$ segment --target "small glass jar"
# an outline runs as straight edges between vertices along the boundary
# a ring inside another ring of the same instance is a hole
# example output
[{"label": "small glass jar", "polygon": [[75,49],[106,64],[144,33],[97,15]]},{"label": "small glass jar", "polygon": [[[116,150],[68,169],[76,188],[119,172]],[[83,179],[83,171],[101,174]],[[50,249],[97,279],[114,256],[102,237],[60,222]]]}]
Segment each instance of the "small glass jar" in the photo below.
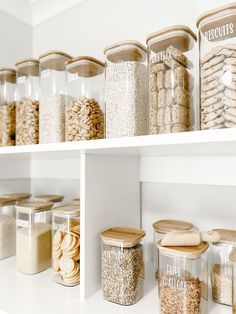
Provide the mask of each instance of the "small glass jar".
[{"label": "small glass jar", "polygon": [[15,146],[15,138],[16,116],[16,72],[14,69],[2,68],[0,71],[0,146]]},{"label": "small glass jar", "polygon": [[51,220],[51,209],[53,205],[52,203],[27,202],[16,205],[16,223],[17,227],[16,240],[16,267],[17,271],[27,274],[36,274],[50,267],[51,265],[51,252],[52,248],[51,241],[52,241],[51,236],[52,229]]},{"label": "small glass jar", "polygon": [[80,211],[78,206],[74,205],[64,205],[53,209],[53,219],[52,262],[52,268],[55,273],[54,281],[60,284],[67,286],[74,286],[80,284]]},{"label": "small glass jar", "polygon": [[105,81],[104,72],[104,63],[94,58],[86,56],[82,56],[68,61],[66,66],[67,72],[67,92],[66,115],[66,141],[72,141],[87,140],[100,139],[104,138],[105,129],[104,128],[105,121],[104,86]]},{"label": "small glass jar", "polygon": [[138,42],[134,41],[124,41],[112,45],[105,48],[104,52],[106,60],[106,89],[105,93],[106,111],[106,137],[111,138],[133,136],[146,135],[148,132],[148,92],[147,69],[147,57],[146,48]]},{"label": "small glass jar", "polygon": [[7,258],[16,254],[16,230],[15,209],[15,200],[10,198],[2,197],[0,197],[0,260]]},{"label": "small glass jar", "polygon": [[201,129],[216,129],[236,127],[236,64],[235,60],[236,56],[236,47],[235,43],[236,31],[235,23],[236,15],[236,3],[232,3],[207,12],[200,16],[197,22],[197,26],[199,31],[200,46],[200,61],[201,103]]},{"label": "small glass jar", "polygon": [[16,63],[17,75],[17,91],[16,114],[16,145],[23,145],[38,144],[39,138],[39,61],[35,59],[26,59]]},{"label": "small glass jar", "polygon": [[163,29],[158,32],[150,34],[147,38],[149,69],[149,134],[184,132],[199,129],[199,115],[198,102],[195,101],[197,93],[196,83],[193,81],[197,74],[196,57],[197,47],[196,43],[197,37],[187,26],[178,25]]},{"label": "small glass jar", "polygon": [[39,195],[37,196],[33,196],[32,199],[33,201],[40,202],[46,202],[53,203],[53,207],[62,205],[62,204],[64,197],[63,195]]},{"label": "small glass jar", "polygon": [[179,313],[185,314],[194,313],[204,314],[207,313],[208,288],[208,268],[207,255],[208,243],[202,242],[198,247],[162,247],[159,240],[157,244],[159,253],[159,278],[158,283],[160,303],[160,314]]},{"label": "small glass jar", "polygon": [[66,67],[65,63],[72,58],[71,56],[62,52],[58,51],[51,51],[41,55],[39,58],[40,66],[40,106],[39,129],[39,143],[46,143],[63,142],[65,139],[65,111],[66,95]]},{"label": "small glass jar", "polygon": [[144,294],[144,258],[143,239],[145,235],[144,231],[136,229],[123,227],[116,227],[107,230],[101,233],[102,245],[102,286],[103,296],[105,300],[123,305],[131,305],[136,303]]},{"label": "small glass jar", "polygon": [[236,230],[215,229],[220,235],[220,242],[214,243],[211,244],[211,278],[212,294],[212,298],[214,302],[228,305],[232,305],[232,266],[229,259],[229,256],[234,246],[236,246]]}]

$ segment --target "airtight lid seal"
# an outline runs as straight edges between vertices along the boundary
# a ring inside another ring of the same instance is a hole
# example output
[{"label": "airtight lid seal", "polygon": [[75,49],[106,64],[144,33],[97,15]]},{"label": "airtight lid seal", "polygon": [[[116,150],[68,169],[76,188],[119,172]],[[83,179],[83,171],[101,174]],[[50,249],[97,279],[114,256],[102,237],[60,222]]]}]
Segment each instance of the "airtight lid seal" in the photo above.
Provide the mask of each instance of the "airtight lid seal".
[{"label": "airtight lid seal", "polygon": [[81,57],[74,58],[66,62],[67,70],[68,72],[73,73],[77,73],[79,76],[84,77],[93,77],[101,74],[104,72],[105,64],[97,59],[89,56],[79,56]]},{"label": "airtight lid seal", "polygon": [[193,224],[189,222],[176,220],[159,220],[153,224],[153,229],[154,227],[155,232],[165,234],[171,231],[182,230],[190,230],[193,228]]}]

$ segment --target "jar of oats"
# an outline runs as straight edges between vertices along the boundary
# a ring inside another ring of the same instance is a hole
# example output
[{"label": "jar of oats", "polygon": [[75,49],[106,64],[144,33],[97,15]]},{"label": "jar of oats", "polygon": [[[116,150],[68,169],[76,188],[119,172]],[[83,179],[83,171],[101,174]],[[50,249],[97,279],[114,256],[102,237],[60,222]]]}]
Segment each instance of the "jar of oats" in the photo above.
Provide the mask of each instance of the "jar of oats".
[{"label": "jar of oats", "polygon": [[39,61],[35,59],[26,59],[16,63],[17,75],[17,91],[16,114],[16,145],[23,145],[38,144],[39,136]]},{"label": "jar of oats", "polygon": [[102,245],[102,286],[103,296],[105,300],[123,305],[131,305],[136,303],[144,294],[144,258],[143,239],[145,235],[144,231],[136,229],[124,227],[113,227],[101,233]]},{"label": "jar of oats", "polygon": [[165,247],[161,246],[161,241],[156,243],[159,251],[159,275],[158,286],[160,302],[160,314],[180,313],[184,314],[195,313],[203,314],[207,313],[208,287],[208,268],[207,255],[208,243],[202,242],[199,246],[193,247]]},{"label": "jar of oats", "polygon": [[220,241],[216,243],[211,243],[211,278],[212,294],[212,298],[214,302],[228,305],[232,305],[232,266],[229,257],[232,250],[236,245],[236,230],[216,229],[216,230],[220,235]]},{"label": "jar of oats", "polygon": [[166,28],[151,34],[147,37],[149,72],[149,133],[153,134],[191,131],[199,128],[199,121],[198,98],[196,83],[193,78],[198,77],[196,60],[197,54],[196,36],[187,26],[178,25]]},{"label": "jar of oats", "polygon": [[105,48],[104,52],[106,60],[106,88],[105,92],[106,112],[106,137],[111,138],[133,136],[146,135],[148,132],[148,92],[147,69],[147,57],[146,48],[138,42],[134,41],[124,41],[109,46]]},{"label": "jar of oats", "polygon": [[16,72],[14,69],[2,68],[0,70],[0,146],[15,146],[15,139],[16,117]]},{"label": "jar of oats", "polygon": [[198,18],[197,25],[199,31],[200,47],[200,68],[201,98],[201,129],[216,129],[236,127],[236,42],[236,26],[235,22],[236,16],[236,2],[206,12]]},{"label": "jar of oats", "polygon": [[40,68],[40,105],[39,128],[39,143],[46,143],[63,142],[65,139],[65,114],[66,92],[66,67],[65,63],[73,57],[63,52],[59,51],[50,51],[39,56]]},{"label": "jar of oats", "polygon": [[66,115],[66,141],[72,141],[87,140],[100,139],[104,138],[105,111],[104,96],[104,88],[105,78],[104,74],[105,68],[104,63],[94,58],[86,56],[83,56],[67,61],[67,90]]}]

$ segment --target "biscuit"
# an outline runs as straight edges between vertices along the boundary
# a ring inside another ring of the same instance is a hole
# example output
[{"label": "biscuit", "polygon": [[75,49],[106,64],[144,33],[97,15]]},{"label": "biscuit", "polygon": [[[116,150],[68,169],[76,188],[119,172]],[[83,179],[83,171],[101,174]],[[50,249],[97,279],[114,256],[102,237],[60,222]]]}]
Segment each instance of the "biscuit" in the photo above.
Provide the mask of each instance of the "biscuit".
[{"label": "biscuit", "polygon": [[54,235],[53,242],[53,246],[58,247],[56,246],[60,246],[62,239],[62,232],[59,230],[57,230]]},{"label": "biscuit", "polygon": [[225,64],[230,65],[235,65],[236,67],[236,58],[226,58],[225,60]]},{"label": "biscuit", "polygon": [[203,64],[207,62],[216,56],[222,51],[224,47],[222,46],[218,46],[214,48],[202,58],[201,63],[201,65],[205,65]]},{"label": "biscuit", "polygon": [[158,126],[160,126],[164,124],[165,120],[165,110],[164,108],[160,108],[159,110],[158,108],[157,117],[157,122]]},{"label": "biscuit", "polygon": [[225,48],[221,51],[220,50],[220,54],[225,56],[229,58],[230,57],[235,58],[236,56],[236,51],[232,50],[234,49],[229,49]]},{"label": "biscuit", "polygon": [[167,58],[169,59],[166,59],[163,61],[165,65],[169,67],[169,68],[173,70],[174,69],[177,67],[181,66],[181,64],[177,61],[172,58]]},{"label": "biscuit", "polygon": [[202,92],[206,92],[212,90],[210,89],[214,89],[218,87],[219,86],[219,82],[218,80],[214,80],[208,83],[203,84],[205,83],[200,84],[202,85],[201,89],[202,87]]},{"label": "biscuit", "polygon": [[166,91],[167,90],[163,89],[159,91],[158,96],[158,108],[165,107],[166,103]]},{"label": "biscuit", "polygon": [[204,71],[201,71],[201,78],[205,79],[209,76],[210,76],[215,73],[223,69],[224,63],[225,62],[221,62]]},{"label": "biscuit", "polygon": [[175,89],[174,99],[176,104],[182,105],[188,107],[190,106],[190,100],[191,100],[189,91],[180,87],[177,86]]},{"label": "biscuit", "polygon": [[220,63],[225,59],[224,55],[218,55],[214,57],[207,62],[202,65],[201,70],[204,71]]},{"label": "biscuit", "polygon": [[215,80],[219,80],[219,82],[222,78],[224,74],[224,70],[220,70],[216,72],[215,72],[207,77],[206,78],[202,78],[201,81],[201,85],[203,85],[211,82]]},{"label": "biscuit", "polygon": [[190,110],[187,108],[183,106],[173,106],[172,111],[172,123],[176,124],[185,125],[190,125]]},{"label": "biscuit", "polygon": [[236,91],[234,90],[233,90],[226,88],[225,91],[225,96],[233,100],[236,100]]},{"label": "biscuit", "polygon": [[161,89],[165,87],[165,73],[164,71],[161,71],[157,72],[156,84],[158,89]]},{"label": "biscuit", "polygon": [[210,122],[208,121],[214,120],[219,117],[222,116],[223,112],[224,114],[224,109],[218,109],[220,110],[213,111],[209,113],[205,114],[202,111],[202,122],[205,123]]},{"label": "biscuit", "polygon": [[224,85],[218,84],[218,86],[216,88],[209,90],[206,92],[202,92],[201,94],[201,98],[203,101],[207,99],[208,98],[214,97],[216,95],[224,91],[225,88]]},{"label": "biscuit", "polygon": [[235,74],[236,74],[236,66],[227,64],[225,64],[223,68],[223,69],[225,72],[229,72]]},{"label": "biscuit", "polygon": [[150,92],[157,92],[157,78],[156,73],[150,73],[149,78],[149,82]]},{"label": "biscuit", "polygon": [[225,106],[230,107],[234,107],[232,108],[236,107],[236,100],[233,100],[225,96],[224,96],[222,100]]},{"label": "biscuit", "polygon": [[205,123],[206,122],[202,122],[202,126],[203,124],[207,130],[208,129],[216,126],[221,124],[225,122],[225,119],[221,116],[222,117],[218,117],[215,119]]},{"label": "biscuit", "polygon": [[189,126],[178,124],[177,124],[173,126],[172,131],[173,132],[185,132],[190,130],[189,127]]},{"label": "biscuit", "polygon": [[213,104],[214,105],[207,106],[201,109],[201,111],[203,114],[207,114],[213,112],[224,108],[224,105],[223,101],[221,102],[217,102]]},{"label": "biscuit", "polygon": [[225,113],[229,114],[236,117],[236,107],[225,107]]},{"label": "biscuit", "polygon": [[228,121],[236,124],[236,116],[232,115],[227,112],[226,111],[223,115],[223,116],[225,119],[225,121]]},{"label": "biscuit", "polygon": [[75,264],[73,260],[69,258],[66,258],[62,257],[61,259],[60,257],[59,264],[60,268],[62,272],[67,273],[69,273],[73,271]]},{"label": "biscuit", "polygon": [[150,95],[150,107],[153,108],[157,108],[158,106],[158,92],[151,92]]},{"label": "biscuit", "polygon": [[172,46],[169,46],[166,51],[168,55],[174,59],[185,67],[189,66],[188,65],[188,61],[187,57],[176,48]]},{"label": "biscuit", "polygon": [[166,70],[166,65],[162,62],[157,62],[159,63],[154,63],[150,64],[150,72],[151,74],[156,73],[160,71],[162,71]]},{"label": "biscuit", "polygon": [[201,106],[204,107],[210,106],[222,100],[224,96],[224,93],[219,93],[210,98],[206,99],[205,100],[201,102]]},{"label": "biscuit", "polygon": [[224,124],[226,128],[235,128],[236,127],[236,123],[228,121],[225,121],[225,124]]}]

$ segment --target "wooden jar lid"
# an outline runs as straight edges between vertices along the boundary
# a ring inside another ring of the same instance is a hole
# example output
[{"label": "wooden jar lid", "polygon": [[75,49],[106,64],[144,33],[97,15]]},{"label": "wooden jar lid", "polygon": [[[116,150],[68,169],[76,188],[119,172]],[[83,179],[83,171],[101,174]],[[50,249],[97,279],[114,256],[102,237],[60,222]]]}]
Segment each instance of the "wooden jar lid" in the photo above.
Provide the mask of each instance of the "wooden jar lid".
[{"label": "wooden jar lid", "polygon": [[15,84],[16,82],[16,70],[11,68],[0,68],[0,83],[8,82],[9,83]]},{"label": "wooden jar lid", "polygon": [[159,220],[153,224],[153,229],[154,227],[155,232],[165,234],[171,231],[182,230],[190,230],[193,228],[193,224],[189,222],[182,221],[176,220]]},{"label": "wooden jar lid", "polygon": [[55,214],[57,216],[66,217],[70,216],[71,217],[75,217],[80,216],[80,210],[76,204],[75,205],[71,204],[64,205],[57,207],[56,206],[53,210],[53,214]]},{"label": "wooden jar lid", "polygon": [[217,231],[219,233],[220,237],[220,241],[215,244],[219,243],[232,244],[236,244],[236,230],[226,229],[215,229],[212,231]]},{"label": "wooden jar lid", "polygon": [[55,203],[63,201],[64,197],[63,195],[41,195],[37,196],[33,196],[32,198],[34,201],[45,202],[50,202]]},{"label": "wooden jar lid", "polygon": [[49,210],[53,207],[53,203],[47,202],[21,202],[17,205],[16,206],[17,210],[21,211],[19,212],[27,213],[31,212],[44,211]]},{"label": "wooden jar lid", "polygon": [[43,68],[47,69],[51,69],[59,71],[65,71],[66,66],[65,62],[73,58],[72,57],[72,56],[68,54],[61,51],[54,50],[43,53],[39,57],[39,61]]},{"label": "wooden jar lid", "polygon": [[138,244],[146,234],[145,231],[138,229],[127,227],[114,227],[102,232],[100,236],[104,243],[109,245],[116,246],[120,246],[128,248],[128,247],[132,247]]},{"label": "wooden jar lid", "polygon": [[13,199],[16,201],[19,201],[29,199],[31,196],[31,194],[27,193],[13,193],[9,194],[6,194],[2,196]]},{"label": "wooden jar lid", "polygon": [[15,63],[17,70],[17,75],[24,75],[39,76],[39,60],[37,59],[32,58],[28,58],[19,61]]},{"label": "wooden jar lid", "polygon": [[95,58],[88,56],[79,56],[81,57],[74,58],[66,62],[68,72],[73,73],[77,73],[79,76],[84,77],[93,77],[101,74],[104,72],[105,64],[99,60]]},{"label": "wooden jar lid", "polygon": [[14,198],[6,197],[0,197],[0,206],[5,206],[15,204],[15,200]]}]

